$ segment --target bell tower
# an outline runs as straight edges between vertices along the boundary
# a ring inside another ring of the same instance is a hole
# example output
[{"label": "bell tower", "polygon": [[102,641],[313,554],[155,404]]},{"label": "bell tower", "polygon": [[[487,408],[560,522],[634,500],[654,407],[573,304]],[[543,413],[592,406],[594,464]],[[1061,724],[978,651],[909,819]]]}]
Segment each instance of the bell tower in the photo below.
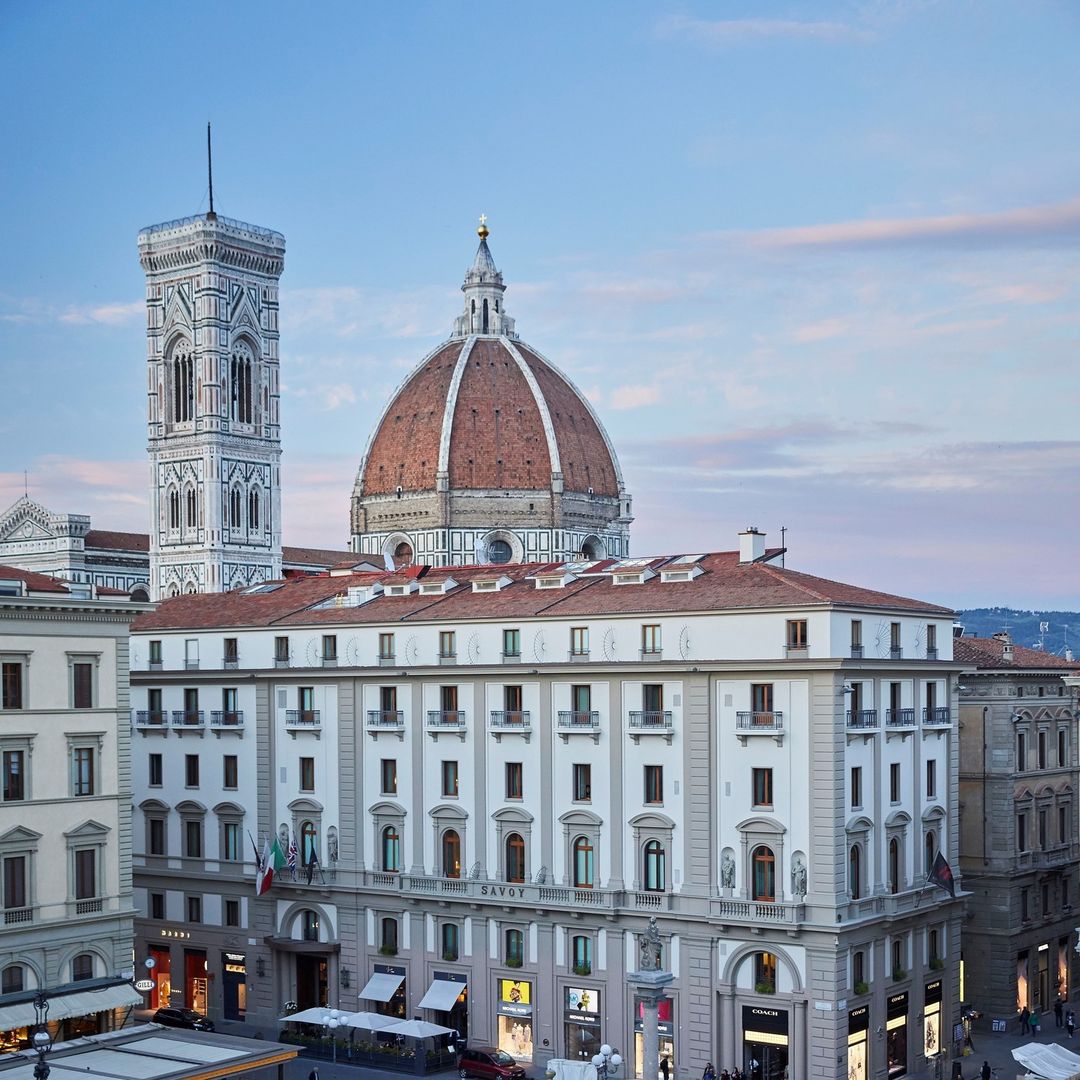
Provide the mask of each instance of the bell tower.
[{"label": "bell tower", "polygon": [[152,600],[183,593],[222,591],[281,577],[281,543],[278,284],[284,265],[285,240],[278,232],[218,216],[211,212],[146,228],[138,236],[140,261],[146,275],[147,329],[148,450],[151,466],[150,571]]}]

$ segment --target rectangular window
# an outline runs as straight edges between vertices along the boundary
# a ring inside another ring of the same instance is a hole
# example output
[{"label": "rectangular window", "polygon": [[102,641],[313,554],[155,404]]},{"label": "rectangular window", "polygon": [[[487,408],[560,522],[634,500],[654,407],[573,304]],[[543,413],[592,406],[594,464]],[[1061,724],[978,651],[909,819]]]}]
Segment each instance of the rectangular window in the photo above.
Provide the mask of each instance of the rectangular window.
[{"label": "rectangular window", "polygon": [[240,825],[236,822],[224,822],[222,828],[222,850],[221,857],[223,861],[237,862],[241,860],[242,854],[242,842]]},{"label": "rectangular window", "polygon": [[1058,745],[1057,752],[1057,761],[1058,767],[1065,767],[1067,764],[1067,743],[1066,730],[1060,727],[1057,734],[1057,741]]},{"label": "rectangular window", "polygon": [[442,792],[443,797],[458,797],[459,781],[458,762],[454,760],[444,760],[441,764]]},{"label": "rectangular window", "polygon": [[198,688],[186,688],[183,693],[184,704],[183,717],[183,723],[191,725],[197,725],[200,719],[199,714],[199,693]]},{"label": "rectangular window", "polygon": [[937,626],[931,623],[926,626],[926,638],[927,656],[932,659],[936,658],[937,646]]},{"label": "rectangular window", "polygon": [[1065,844],[1069,842],[1068,827],[1068,808],[1065,806],[1058,806],[1058,840],[1059,844]]},{"label": "rectangular window", "polygon": [[23,855],[3,857],[3,900],[5,909],[21,909],[28,907],[27,870],[27,856]]},{"label": "rectangular window", "polygon": [[1027,766],[1026,760],[1027,756],[1026,745],[1026,736],[1024,732],[1018,732],[1016,743],[1016,769],[1019,773],[1025,771]]},{"label": "rectangular window", "polygon": [[1040,850],[1046,850],[1048,843],[1048,830],[1047,811],[1041,808],[1038,812],[1038,842]]},{"label": "rectangular window", "polygon": [[190,858],[201,858],[203,853],[202,836],[202,820],[188,819],[183,822],[184,836],[184,856]]},{"label": "rectangular window", "polygon": [[274,655],[275,663],[280,664],[287,664],[289,661],[289,638],[286,636],[277,636],[275,639],[275,650]]},{"label": "rectangular window", "polygon": [[25,752],[21,750],[3,751],[2,761],[3,771],[3,802],[21,801],[25,800]]},{"label": "rectangular window", "polygon": [[860,950],[853,953],[852,958],[852,977],[853,987],[862,984],[866,984],[865,971],[865,953]]},{"label": "rectangular window", "polygon": [[235,724],[239,720],[238,697],[238,688],[222,688],[222,720],[228,724]]},{"label": "rectangular window", "polygon": [[936,797],[936,760],[931,759],[926,761],[926,796],[928,799]]},{"label": "rectangular window", "polygon": [[754,713],[763,714],[773,714],[773,684],[751,684],[751,708]]},{"label": "rectangular window", "polygon": [[892,622],[890,625],[890,649],[893,654],[899,653],[901,649],[901,622]]},{"label": "rectangular window", "polygon": [[301,757],[299,760],[299,787],[302,792],[315,792],[315,759],[312,757]]},{"label": "rectangular window", "polygon": [[233,927],[240,927],[240,904],[239,900],[233,899],[226,899],[224,905],[224,921],[226,926]]},{"label": "rectangular window", "polygon": [[591,801],[591,765],[575,763],[572,768],[573,790],[573,800],[578,801]]},{"label": "rectangular window", "polygon": [[440,709],[445,713],[456,713],[458,710],[458,688],[455,684],[451,686],[442,686],[440,689]]},{"label": "rectangular window", "polygon": [[1048,883],[1043,883],[1041,887],[1042,911],[1043,916],[1049,915],[1050,911],[1050,887]]},{"label": "rectangular window", "polygon": [[395,655],[395,642],[393,633],[380,633],[378,640],[378,658],[381,660],[393,660]]},{"label": "rectangular window", "polygon": [[93,698],[93,664],[86,662],[74,662],[72,666],[72,682],[73,708],[80,709],[90,709],[94,707]]},{"label": "rectangular window", "polygon": [[380,710],[384,713],[395,713],[397,709],[396,687],[392,686],[384,686],[380,688]]},{"label": "rectangular window", "polygon": [[523,767],[521,762],[507,762],[505,766],[505,781],[506,799],[523,799]]},{"label": "rectangular window", "polygon": [[298,687],[297,700],[301,723],[313,723],[315,719],[314,694],[314,687],[306,686]]},{"label": "rectangular window", "polygon": [[663,684],[645,684],[642,688],[642,707],[645,712],[649,712],[662,713],[664,710],[663,697]]},{"label": "rectangular window", "polygon": [[148,786],[153,787],[161,787],[163,784],[163,758],[161,753],[151,753],[148,757]]},{"label": "rectangular window", "polygon": [[195,788],[199,786],[199,755],[195,754],[189,754],[185,756],[185,786],[191,788]]},{"label": "rectangular window", "polygon": [[86,796],[92,796],[95,792],[95,781],[94,750],[90,748],[74,748],[72,756],[72,794],[77,797]]},{"label": "rectangular window", "polygon": [[661,628],[660,624],[646,624],[641,626],[642,634],[642,653],[646,655],[653,654],[658,654],[662,652]]},{"label": "rectangular window", "polygon": [[164,920],[166,916],[165,907],[165,894],[160,892],[152,892],[150,895],[150,918],[157,920]]},{"label": "rectangular window", "polygon": [[771,807],[773,803],[773,770],[769,768],[753,768],[752,773],[752,779],[753,805],[757,807]]},{"label": "rectangular window", "polygon": [[1047,769],[1047,740],[1045,731],[1039,730],[1037,737],[1037,745],[1038,767],[1041,771]]},{"label": "rectangular window", "polygon": [[238,662],[238,638],[227,637],[223,639],[223,661],[226,666],[235,666]]},{"label": "rectangular window", "polygon": [[223,788],[227,790],[234,790],[238,788],[238,757],[235,755],[223,755]]},{"label": "rectangular window", "polygon": [[337,635],[322,635],[322,660],[325,662],[336,662],[338,657],[337,644]]},{"label": "rectangular window", "polygon": [[165,719],[162,692],[161,688],[149,688],[147,691],[147,701],[148,721],[152,724],[165,724]]},{"label": "rectangular window", "polygon": [[853,809],[862,806],[862,767],[852,767],[850,774],[850,793],[851,805]]},{"label": "rectangular window", "polygon": [[523,691],[521,685],[506,685],[504,688],[504,708],[507,713],[522,713]]},{"label": "rectangular window", "polygon": [[897,939],[892,942],[892,972],[894,977],[900,972],[904,971],[903,958],[903,943]]},{"label": "rectangular window", "polygon": [[644,765],[644,804],[658,805],[663,803],[663,767],[659,765]]},{"label": "rectangular window", "polygon": [[385,795],[392,795],[397,794],[397,787],[398,783],[397,774],[397,763],[396,759],[382,759],[380,765],[380,775],[381,793]]},{"label": "rectangular window", "polygon": [[1016,820],[1017,850],[1025,853],[1028,849],[1027,824],[1027,817],[1026,813],[1018,813]]},{"label": "rectangular window", "polygon": [[147,840],[148,854],[155,855],[166,855],[166,823],[163,818],[153,817],[147,819]]},{"label": "rectangular window", "polygon": [[190,923],[202,923],[202,900],[201,896],[189,896],[186,903],[187,909],[187,921]]},{"label": "rectangular window", "polygon": [[570,630],[570,651],[572,656],[587,656],[589,653],[589,635],[587,627],[572,627]]},{"label": "rectangular window", "polygon": [[806,649],[808,646],[807,620],[787,620],[787,647],[790,649]]},{"label": "rectangular window", "polygon": [[185,639],[185,667],[188,669],[198,669],[199,665],[199,643],[198,639]]},{"label": "rectangular window", "polygon": [[1030,899],[1029,895],[1030,891],[1029,887],[1024,887],[1020,889],[1021,913],[1021,922],[1029,921],[1030,917]]},{"label": "rectangular window", "polygon": [[150,665],[160,667],[162,663],[162,644],[161,640],[149,640],[149,661]]},{"label": "rectangular window", "polygon": [[575,719],[579,722],[590,720],[591,708],[591,685],[573,685],[571,689],[571,700],[572,710],[576,714]]},{"label": "rectangular window", "polygon": [[97,853],[95,849],[79,849],[74,852],[75,870],[75,899],[81,899],[95,898],[98,894],[97,871]]},{"label": "rectangular window", "polygon": [[861,654],[863,645],[862,624],[862,620],[852,620],[850,642],[853,656],[857,657]]},{"label": "rectangular window", "polygon": [[901,769],[899,763],[890,763],[890,801],[897,804],[901,799]]},{"label": "rectangular window", "polygon": [[24,666],[21,661],[3,661],[0,667],[0,707],[6,710],[15,710],[23,708],[23,686]]},{"label": "rectangular window", "polygon": [[519,629],[503,629],[503,655],[506,657],[520,657],[521,653],[521,635]]},{"label": "rectangular window", "polygon": [[456,631],[441,631],[439,634],[439,655],[440,659],[451,659],[456,658]]}]

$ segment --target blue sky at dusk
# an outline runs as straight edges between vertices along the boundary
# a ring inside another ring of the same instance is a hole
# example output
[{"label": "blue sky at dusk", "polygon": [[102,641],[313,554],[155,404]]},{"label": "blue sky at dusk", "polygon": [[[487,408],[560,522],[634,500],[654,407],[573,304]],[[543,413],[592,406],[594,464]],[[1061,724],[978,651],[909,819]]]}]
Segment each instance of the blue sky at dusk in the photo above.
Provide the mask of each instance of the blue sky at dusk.
[{"label": "blue sky at dusk", "polygon": [[393,388],[450,331],[483,211],[520,336],[559,365],[593,401],[615,444],[635,500],[634,553],[731,549],[738,530],[753,522],[775,542],[786,525],[791,567],[957,606],[1071,607],[1080,604],[1075,538],[1080,522],[1080,6],[1068,2],[869,2],[865,3],[319,4],[0,3],[0,200],[5,209],[0,268],[0,509],[19,497],[27,468],[31,494],[53,509],[92,514],[96,528],[146,530],[144,282],[135,247],[139,227],[206,211],[205,121],[214,121],[215,209],[281,231],[288,241],[281,310],[286,543],[345,547],[350,489],[370,431]]}]

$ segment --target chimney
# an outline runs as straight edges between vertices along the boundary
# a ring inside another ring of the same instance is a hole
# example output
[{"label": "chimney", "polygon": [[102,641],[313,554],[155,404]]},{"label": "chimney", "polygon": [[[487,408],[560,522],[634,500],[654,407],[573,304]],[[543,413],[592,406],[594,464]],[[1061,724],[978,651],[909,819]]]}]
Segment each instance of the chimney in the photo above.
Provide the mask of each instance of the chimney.
[{"label": "chimney", "polygon": [[993,634],[993,640],[1002,643],[1002,662],[1012,664],[1014,659],[1013,650],[1013,643],[1010,635],[1007,630]]},{"label": "chimney", "polygon": [[754,526],[750,526],[739,534],[739,563],[742,564],[755,562],[763,557],[765,553],[765,534],[761,532]]}]

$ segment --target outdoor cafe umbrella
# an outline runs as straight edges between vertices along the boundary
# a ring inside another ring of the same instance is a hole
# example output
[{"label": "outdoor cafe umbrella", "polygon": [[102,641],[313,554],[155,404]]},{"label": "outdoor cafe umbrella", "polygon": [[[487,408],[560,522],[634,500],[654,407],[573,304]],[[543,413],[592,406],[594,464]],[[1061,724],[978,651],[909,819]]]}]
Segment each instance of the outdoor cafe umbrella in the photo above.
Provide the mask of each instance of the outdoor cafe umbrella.
[{"label": "outdoor cafe umbrella", "polygon": [[397,1026],[400,1022],[397,1018],[381,1014],[363,1011],[347,1015],[344,1021],[346,1026],[374,1032],[383,1031]]},{"label": "outdoor cafe umbrella", "polygon": [[453,1034],[455,1029],[449,1028],[417,1019],[398,1022],[384,1029],[386,1034],[401,1035],[418,1039],[427,1038],[434,1038],[440,1035]]}]

